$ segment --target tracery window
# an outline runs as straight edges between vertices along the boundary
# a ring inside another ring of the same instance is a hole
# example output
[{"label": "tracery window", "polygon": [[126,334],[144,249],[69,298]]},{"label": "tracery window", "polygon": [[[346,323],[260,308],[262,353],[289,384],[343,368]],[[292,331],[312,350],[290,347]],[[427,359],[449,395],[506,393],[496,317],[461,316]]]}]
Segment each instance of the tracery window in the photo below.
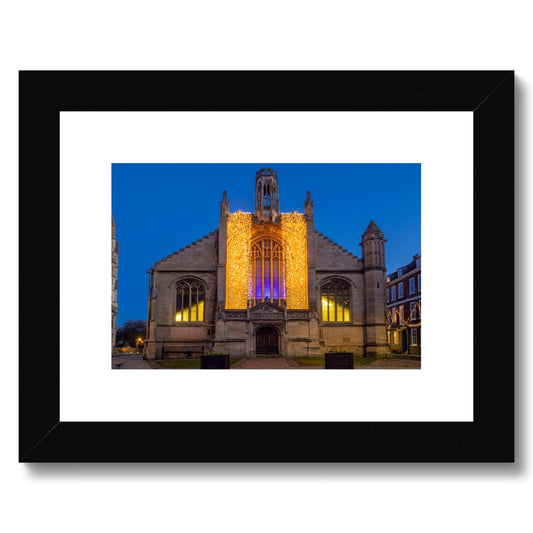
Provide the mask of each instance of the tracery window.
[{"label": "tracery window", "polygon": [[257,241],[252,245],[251,252],[251,271],[252,275],[250,297],[250,305],[256,305],[267,298],[276,305],[280,305],[285,299],[285,271],[282,244],[272,239],[263,239]]},{"label": "tracery window", "polygon": [[327,322],[350,322],[350,286],[348,282],[338,279],[334,279],[325,282],[322,286],[321,291],[322,317],[322,321]]},{"label": "tracery window", "polygon": [[203,282],[195,279],[185,279],[179,281],[176,285],[176,307],[175,322],[203,322],[205,314],[205,286]]}]

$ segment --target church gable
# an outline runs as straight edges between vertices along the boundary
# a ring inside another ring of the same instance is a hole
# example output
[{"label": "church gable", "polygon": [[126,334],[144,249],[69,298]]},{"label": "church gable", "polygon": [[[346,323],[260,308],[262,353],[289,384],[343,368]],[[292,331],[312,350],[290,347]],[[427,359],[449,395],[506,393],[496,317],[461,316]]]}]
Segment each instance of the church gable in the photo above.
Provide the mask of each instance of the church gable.
[{"label": "church gable", "polygon": [[184,247],[156,263],[159,271],[185,270],[189,270],[193,271],[198,270],[216,270],[217,231],[214,231],[192,243]]},{"label": "church gable", "polygon": [[310,357],[324,354],[326,350],[339,349],[374,354],[388,352],[385,323],[384,236],[372,221],[362,237],[362,258],[357,256],[314,229],[313,201],[308,191],[304,212],[283,213],[280,209],[277,174],[273,169],[265,168],[256,172],[254,213],[230,212],[226,191],[221,198],[218,229],[155,263],[149,277],[148,325],[145,352],[147,358],[157,359],[169,354],[204,353],[222,351],[234,357],[253,357],[257,355],[274,354],[286,357]]},{"label": "church gable", "polygon": [[283,309],[271,303],[272,302],[265,301],[256,306],[250,310],[250,318],[255,319],[283,319],[284,315]]},{"label": "church gable", "polygon": [[362,269],[362,262],[359,258],[324,235],[315,230],[316,247],[317,253],[316,265],[317,269],[331,269],[335,268],[342,269]]}]

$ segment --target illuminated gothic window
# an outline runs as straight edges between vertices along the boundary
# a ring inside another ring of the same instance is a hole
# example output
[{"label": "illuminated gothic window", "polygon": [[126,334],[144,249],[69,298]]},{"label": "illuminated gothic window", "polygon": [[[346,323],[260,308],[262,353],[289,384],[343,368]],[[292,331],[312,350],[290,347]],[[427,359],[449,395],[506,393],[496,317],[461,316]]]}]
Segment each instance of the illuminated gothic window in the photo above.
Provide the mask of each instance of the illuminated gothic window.
[{"label": "illuminated gothic window", "polygon": [[185,279],[179,281],[176,285],[176,307],[175,322],[200,322],[204,321],[205,291],[205,286],[201,281],[193,279]]},{"label": "illuminated gothic window", "polygon": [[322,321],[327,322],[350,322],[350,287],[348,282],[337,279],[333,279],[325,282],[322,286],[321,292],[322,312]]},{"label": "illuminated gothic window", "polygon": [[278,242],[272,239],[262,239],[253,244],[251,250],[251,269],[252,277],[251,282],[250,301],[251,305],[256,305],[267,298],[276,305],[280,305],[285,298],[285,271],[283,259],[283,252],[282,245]]}]

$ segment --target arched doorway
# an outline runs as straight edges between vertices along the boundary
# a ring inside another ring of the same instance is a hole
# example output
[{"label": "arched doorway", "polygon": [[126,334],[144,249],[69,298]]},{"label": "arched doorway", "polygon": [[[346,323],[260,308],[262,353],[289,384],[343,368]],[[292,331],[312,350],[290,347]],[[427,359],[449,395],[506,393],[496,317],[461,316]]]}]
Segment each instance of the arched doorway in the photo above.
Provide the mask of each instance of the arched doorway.
[{"label": "arched doorway", "polygon": [[256,333],[256,354],[262,355],[271,354],[269,355],[279,354],[278,341],[278,333],[276,329],[271,327],[263,327],[258,329]]}]

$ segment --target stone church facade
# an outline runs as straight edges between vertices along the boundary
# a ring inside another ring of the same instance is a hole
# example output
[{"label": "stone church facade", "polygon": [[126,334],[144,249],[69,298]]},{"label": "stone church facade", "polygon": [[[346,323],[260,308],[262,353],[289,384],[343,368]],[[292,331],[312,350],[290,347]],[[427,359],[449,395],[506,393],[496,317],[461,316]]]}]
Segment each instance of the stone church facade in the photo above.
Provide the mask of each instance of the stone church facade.
[{"label": "stone church facade", "polygon": [[384,235],[372,220],[361,237],[362,257],[357,257],[316,230],[314,226],[313,202],[308,191],[303,213],[282,213],[280,209],[277,173],[271,169],[261,169],[256,173],[254,213],[230,212],[226,191],[221,201],[218,229],[156,263],[149,271],[148,317],[144,356],[149,359],[171,358],[203,354],[215,351],[229,353],[233,357],[254,357],[259,355],[311,357],[338,350],[379,356],[389,354],[386,331],[385,264]]}]

